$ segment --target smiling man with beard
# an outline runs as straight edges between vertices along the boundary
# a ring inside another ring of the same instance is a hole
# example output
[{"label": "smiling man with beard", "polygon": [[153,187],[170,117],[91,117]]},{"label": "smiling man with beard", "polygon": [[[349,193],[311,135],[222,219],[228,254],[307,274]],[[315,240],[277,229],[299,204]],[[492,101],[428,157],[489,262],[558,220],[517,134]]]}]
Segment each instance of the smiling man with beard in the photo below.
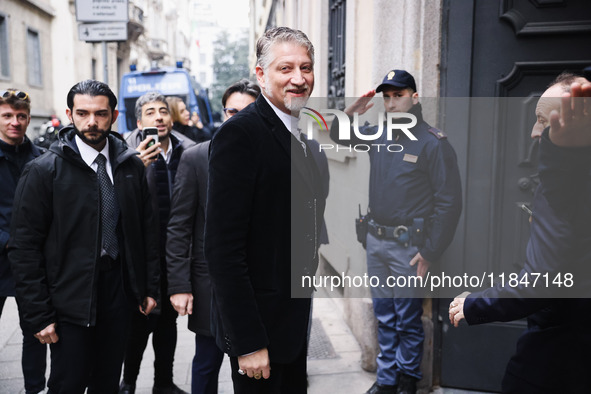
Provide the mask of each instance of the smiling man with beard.
[{"label": "smiling man with beard", "polygon": [[30,163],[24,170],[16,191],[9,246],[9,256],[15,279],[17,296],[23,318],[33,329],[38,340],[51,345],[51,373],[48,385],[51,393],[83,393],[87,387],[89,393],[116,393],[132,309],[139,307],[146,316],[155,306],[159,288],[158,234],[152,230],[156,225],[142,162],[117,134],[109,131],[117,116],[116,97],[106,84],[91,79],[75,84],[68,94],[66,112],[73,126],[62,129],[57,140],[46,153]]},{"label": "smiling man with beard", "polygon": [[297,287],[303,275],[314,275],[318,262],[318,237],[325,204],[320,175],[309,147],[300,138],[300,131],[292,127],[293,122],[292,111],[296,114],[313,90],[314,82],[314,49],[304,32],[283,27],[267,30],[258,41],[256,75],[263,92],[256,101],[224,123],[214,137],[210,149],[209,174],[205,236],[205,257],[209,266],[214,298],[212,323],[218,346],[230,355],[235,393],[306,393],[306,342],[312,289]]}]

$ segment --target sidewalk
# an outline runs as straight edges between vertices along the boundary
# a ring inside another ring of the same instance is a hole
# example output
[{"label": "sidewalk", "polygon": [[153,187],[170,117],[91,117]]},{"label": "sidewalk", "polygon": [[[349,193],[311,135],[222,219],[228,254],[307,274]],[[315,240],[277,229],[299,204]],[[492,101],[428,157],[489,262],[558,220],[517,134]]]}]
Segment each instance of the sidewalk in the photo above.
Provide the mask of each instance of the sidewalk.
[{"label": "sidewalk", "polygon": [[[314,301],[313,321],[309,353],[308,371],[309,375],[309,394],[317,394],[334,392],[345,393],[362,393],[369,388],[375,379],[375,375],[360,369],[360,348],[342,318],[338,300],[317,297]],[[20,359],[22,336],[18,322],[18,314],[14,298],[8,298],[0,322],[0,394],[9,394],[24,393]],[[179,317],[177,321],[178,327],[178,338],[174,369],[175,383],[186,391],[190,392],[192,358],[194,353],[194,334],[187,329],[187,317]],[[151,394],[153,379],[153,352],[150,343],[145,353],[137,383],[136,394]],[[228,358],[225,357],[220,374],[219,394],[233,392]]]},{"label": "sidewalk", "polygon": [[[324,394],[328,393],[351,394],[363,393],[375,382],[375,374],[363,371],[360,366],[361,351],[355,339],[342,317],[342,307],[339,299],[317,298],[314,301],[312,330],[308,355],[309,394]],[[24,393],[20,359],[22,336],[18,322],[18,314],[14,298],[8,298],[0,322],[0,394],[17,394]],[[174,368],[175,384],[190,393],[191,375],[191,364],[194,351],[194,334],[187,329],[187,317],[179,317],[177,321],[178,329],[178,337]],[[137,383],[136,394],[151,394],[153,379],[153,365],[154,357],[150,342],[145,353]],[[219,394],[233,393],[228,357],[225,357],[220,373]],[[436,394],[452,394],[469,393],[461,390],[437,389]]]}]

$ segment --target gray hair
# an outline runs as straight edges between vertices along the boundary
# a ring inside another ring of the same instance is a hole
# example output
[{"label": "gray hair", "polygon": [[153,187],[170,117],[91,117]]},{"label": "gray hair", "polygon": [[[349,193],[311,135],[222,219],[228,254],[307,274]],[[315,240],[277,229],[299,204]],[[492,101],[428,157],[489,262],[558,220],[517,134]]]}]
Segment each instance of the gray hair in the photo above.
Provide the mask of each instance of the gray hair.
[{"label": "gray hair", "polygon": [[313,45],[306,35],[302,31],[285,27],[276,27],[266,31],[257,42],[256,57],[257,55],[257,66],[260,66],[264,70],[266,70],[272,61],[270,54],[272,46],[277,43],[288,42],[297,44],[307,49],[308,54],[313,64],[314,64],[314,49]]},{"label": "gray hair", "polygon": [[152,91],[153,92],[148,92],[138,98],[135,105],[135,115],[137,120],[142,120],[142,107],[146,104],[154,102],[161,102],[165,104],[167,109],[169,109],[168,103],[165,96],[158,92]]},{"label": "gray hair", "polygon": [[576,73],[572,73],[567,71],[564,71],[553,80],[548,86],[548,88],[552,87],[559,84],[565,93],[570,93],[571,89],[571,84],[575,82],[580,82],[582,83],[581,79],[585,79],[586,78]]}]

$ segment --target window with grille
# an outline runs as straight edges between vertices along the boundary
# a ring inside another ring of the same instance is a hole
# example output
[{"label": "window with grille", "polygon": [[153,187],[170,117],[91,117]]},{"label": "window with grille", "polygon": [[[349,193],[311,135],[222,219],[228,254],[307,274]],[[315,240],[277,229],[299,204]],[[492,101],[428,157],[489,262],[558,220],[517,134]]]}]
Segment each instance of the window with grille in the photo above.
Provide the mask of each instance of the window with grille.
[{"label": "window with grille", "polygon": [[8,30],[7,25],[8,21],[5,15],[0,14],[0,78],[8,78],[10,75],[9,59],[8,42]]},{"label": "window with grille", "polygon": [[27,29],[27,51],[28,73],[29,84],[35,86],[41,86],[42,84],[41,50],[40,45],[40,40],[39,33],[31,29]]},{"label": "window with grille", "polygon": [[328,65],[329,69],[328,78],[328,97],[344,97],[345,93],[345,58],[346,36],[346,0],[329,0],[329,52]]}]

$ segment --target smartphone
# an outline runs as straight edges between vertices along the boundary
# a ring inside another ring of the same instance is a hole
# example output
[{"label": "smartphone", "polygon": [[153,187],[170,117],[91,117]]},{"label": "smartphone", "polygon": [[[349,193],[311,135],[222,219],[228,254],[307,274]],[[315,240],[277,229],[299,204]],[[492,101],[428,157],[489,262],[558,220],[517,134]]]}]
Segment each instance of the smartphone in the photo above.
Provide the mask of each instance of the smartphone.
[{"label": "smartphone", "polygon": [[152,136],[152,140],[149,142],[147,146],[148,148],[152,146],[159,141],[158,133],[158,129],[155,127],[146,127],[144,128],[143,129],[143,139],[145,139],[149,136]]}]

